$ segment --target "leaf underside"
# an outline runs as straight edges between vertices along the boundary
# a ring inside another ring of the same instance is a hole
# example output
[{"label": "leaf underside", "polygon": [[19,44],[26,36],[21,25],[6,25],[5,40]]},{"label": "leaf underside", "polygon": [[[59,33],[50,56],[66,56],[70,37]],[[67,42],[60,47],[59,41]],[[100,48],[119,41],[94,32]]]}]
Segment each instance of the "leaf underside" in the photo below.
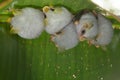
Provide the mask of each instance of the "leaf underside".
[{"label": "leaf underside", "polygon": [[[43,32],[39,38],[32,40],[26,40],[21,38],[17,35],[14,35],[9,32],[10,28],[10,24],[4,23],[0,23],[0,74],[0,80],[104,80],[115,80],[115,77],[116,78],[120,79],[119,75],[120,73],[120,68],[119,70],[120,64],[120,54],[119,50],[120,46],[120,32],[118,29],[114,31],[114,35],[113,40],[109,46],[107,46],[107,50],[105,51],[101,48],[96,48],[95,46],[89,45],[85,42],[81,42],[74,48],[63,52],[59,52],[55,46],[50,40],[50,35],[45,32]],[[46,5],[50,5],[63,6],[67,7],[73,14],[77,13],[80,10],[87,8],[91,9],[95,9],[95,5],[88,0],[17,0],[18,2],[15,6],[15,8],[21,8],[29,6],[37,8],[41,8],[40,9]]]}]

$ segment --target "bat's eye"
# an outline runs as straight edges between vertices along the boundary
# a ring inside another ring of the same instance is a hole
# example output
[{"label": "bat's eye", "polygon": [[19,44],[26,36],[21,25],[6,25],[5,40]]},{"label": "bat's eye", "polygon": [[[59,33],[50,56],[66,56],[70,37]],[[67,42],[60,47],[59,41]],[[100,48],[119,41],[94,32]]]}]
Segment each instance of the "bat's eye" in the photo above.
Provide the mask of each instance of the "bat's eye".
[{"label": "bat's eye", "polygon": [[81,33],[82,35],[85,34],[85,30],[82,30]]},{"label": "bat's eye", "polygon": [[54,8],[50,8],[51,11],[55,11],[55,9]]}]

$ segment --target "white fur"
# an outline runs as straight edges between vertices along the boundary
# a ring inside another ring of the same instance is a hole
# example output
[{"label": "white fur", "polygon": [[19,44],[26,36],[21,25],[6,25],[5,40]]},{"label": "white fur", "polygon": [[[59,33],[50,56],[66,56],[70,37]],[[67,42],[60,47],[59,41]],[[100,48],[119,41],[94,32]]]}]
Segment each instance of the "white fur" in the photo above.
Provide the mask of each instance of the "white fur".
[{"label": "white fur", "polygon": [[60,30],[72,20],[72,15],[66,8],[62,7],[61,6],[61,11],[60,12],[56,12],[49,10],[46,14],[45,12],[47,19],[46,17],[47,21],[47,24],[45,29],[47,33],[48,31],[49,34],[53,34],[59,31]]},{"label": "white fur", "polygon": [[37,37],[39,37],[39,36],[44,29],[44,14],[39,10],[32,8],[30,8],[26,7],[28,8],[23,8],[20,13],[20,14],[15,15],[12,19],[11,24],[15,30],[17,30],[18,33],[17,34],[23,38],[29,39],[33,39]]},{"label": "white fur", "polygon": [[58,35],[53,37],[54,44],[55,43],[58,47],[59,49],[63,49],[67,50],[72,48],[76,46],[78,43],[79,42],[76,31],[75,26],[73,23],[69,24],[67,27],[66,25],[66,29],[65,27],[62,32],[64,32]]},{"label": "white fur", "polygon": [[85,33],[83,36],[87,38],[85,39],[89,39],[88,40],[93,38],[97,35],[98,31],[98,26],[96,17],[90,12],[88,13],[86,13],[82,15],[79,21],[79,24],[76,26],[78,35],[79,37],[81,35],[81,31],[82,31],[84,26],[83,25],[87,23],[89,23],[93,24],[92,29],[91,27],[88,31],[87,29]]},{"label": "white fur", "polygon": [[113,36],[113,32],[112,23],[110,21],[100,14],[98,14],[98,20],[99,30],[98,35],[99,37],[91,43],[94,43],[92,44],[104,46],[109,44],[111,41]]}]

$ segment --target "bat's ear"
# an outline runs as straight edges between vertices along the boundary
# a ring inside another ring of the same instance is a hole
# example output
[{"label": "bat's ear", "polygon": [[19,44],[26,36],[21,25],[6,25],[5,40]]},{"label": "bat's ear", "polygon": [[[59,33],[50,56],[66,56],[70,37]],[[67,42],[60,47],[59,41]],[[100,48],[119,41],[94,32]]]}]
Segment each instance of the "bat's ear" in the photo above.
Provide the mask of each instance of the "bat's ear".
[{"label": "bat's ear", "polygon": [[73,22],[77,25],[82,16],[83,15],[87,13],[91,12],[91,11],[87,9],[84,9],[80,11],[73,17]]},{"label": "bat's ear", "polygon": [[92,12],[93,14],[96,18],[97,19],[98,19],[98,15],[96,11],[94,9]]},{"label": "bat's ear", "polygon": [[87,23],[83,25],[84,28],[89,29],[93,27],[93,24],[91,23]]}]

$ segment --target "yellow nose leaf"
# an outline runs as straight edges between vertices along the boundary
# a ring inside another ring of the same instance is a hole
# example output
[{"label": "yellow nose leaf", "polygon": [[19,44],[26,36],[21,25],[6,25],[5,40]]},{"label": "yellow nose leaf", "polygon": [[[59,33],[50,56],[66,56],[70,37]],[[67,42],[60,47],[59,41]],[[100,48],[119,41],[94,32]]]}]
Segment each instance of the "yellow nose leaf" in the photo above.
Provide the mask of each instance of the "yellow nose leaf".
[{"label": "yellow nose leaf", "polygon": [[93,23],[89,23],[88,26],[89,29],[93,27]]},{"label": "yellow nose leaf", "polygon": [[86,23],[82,26],[86,28],[87,29],[91,29],[89,28],[93,27],[93,24],[91,23]]},{"label": "yellow nose leaf", "polygon": [[49,6],[45,6],[44,8],[43,6],[43,12],[47,13],[50,9],[50,7]]}]

